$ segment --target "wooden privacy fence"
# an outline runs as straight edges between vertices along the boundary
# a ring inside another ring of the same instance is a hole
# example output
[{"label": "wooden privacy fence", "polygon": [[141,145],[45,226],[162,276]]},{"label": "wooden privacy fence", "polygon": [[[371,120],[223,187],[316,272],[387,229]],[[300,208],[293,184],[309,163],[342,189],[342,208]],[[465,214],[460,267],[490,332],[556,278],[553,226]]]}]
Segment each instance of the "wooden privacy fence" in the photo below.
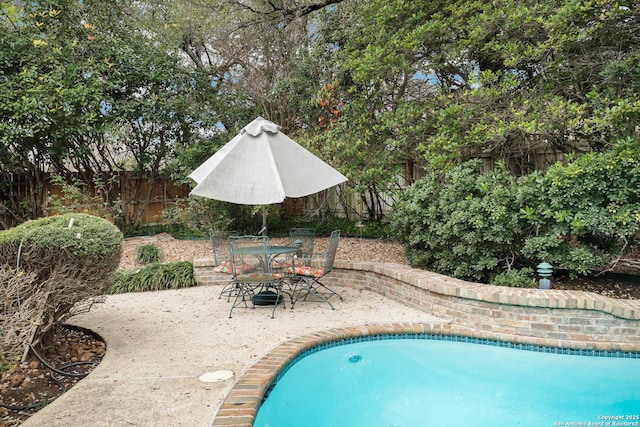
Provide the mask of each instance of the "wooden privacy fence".
[{"label": "wooden privacy fence", "polygon": [[[163,220],[163,213],[167,209],[184,203],[189,194],[190,186],[177,184],[171,179],[164,177],[156,177],[151,180],[143,179],[128,172],[119,172],[108,184],[111,201],[119,204],[129,223],[139,217],[139,225],[160,224]],[[94,194],[84,194],[83,201],[71,200],[66,199],[61,186],[48,180],[43,191],[50,197],[45,198],[41,210],[48,216],[58,214],[61,205],[67,209],[72,209],[103,217],[111,217],[111,209],[104,208],[102,197]],[[343,214],[339,200],[340,188],[329,189],[307,197],[285,200],[281,207],[286,215],[316,217],[328,214],[339,215]],[[8,200],[9,194],[18,200],[27,200],[31,198],[31,187],[26,177],[16,175],[8,184],[6,194],[0,193],[0,229],[9,228],[18,224],[10,212]],[[50,200],[57,200],[53,204]]]},{"label": "wooden privacy fence", "polygon": [[[163,177],[157,177],[151,182],[129,174],[120,177],[120,199],[123,207],[126,211],[126,215],[131,218],[139,213],[141,215],[140,220],[140,225],[159,223],[163,221],[163,213],[167,208],[174,207],[188,196],[190,190],[189,186],[185,184],[181,185],[176,184],[173,180]],[[140,206],[146,199],[148,202],[146,206]],[[146,196],[148,193],[148,199],[140,196]]]},{"label": "wooden privacy fence", "polygon": [[[157,176],[150,180],[138,177],[129,172],[119,172],[111,179],[107,180],[108,193],[112,203],[121,205],[122,215],[131,218],[139,215],[141,224],[151,224],[161,222],[163,217],[163,212],[168,208],[175,206],[188,196],[190,189],[188,185],[179,185],[169,178]],[[66,208],[85,212],[105,217],[110,209],[104,208],[102,196],[94,194],[83,194],[82,200],[71,200],[65,196],[61,186],[48,179],[42,191],[49,197],[43,197],[42,211],[48,216],[57,214],[61,205]],[[14,174],[9,182],[5,184],[6,189],[4,193],[0,192],[0,229],[15,226],[18,222],[10,212],[9,197],[19,201],[31,199],[32,189],[26,177]],[[60,202],[52,203],[52,199]]]},{"label": "wooden privacy fence", "polygon": [[[184,201],[188,196],[190,189],[188,185],[179,185],[169,178],[158,176],[150,180],[141,178],[130,172],[118,172],[113,179],[108,180],[111,202],[119,201],[126,224],[136,223],[143,225],[163,222],[163,211]],[[348,190],[346,185],[342,185],[300,199],[287,199],[281,207],[286,215],[300,215],[310,218],[328,215],[347,216],[354,214],[363,219],[373,219],[368,217],[367,205],[378,202],[382,214],[388,213],[395,200],[388,194],[378,193],[374,202],[368,194],[358,194]],[[563,153],[542,144],[533,149],[527,155],[512,159],[505,159],[508,168],[516,174],[529,173],[534,170],[544,170],[556,162],[564,162],[565,158]],[[16,174],[9,174],[11,182],[5,184],[5,191],[0,185],[0,229],[16,225],[16,221],[10,213],[9,195],[13,200],[23,201],[33,198],[32,189],[26,177]],[[420,165],[407,161],[397,183],[399,189],[405,189],[412,183],[424,176],[426,172]],[[494,154],[471,150],[465,155],[469,157],[482,158],[484,163],[483,169],[489,172],[494,166],[496,158]],[[61,188],[49,180],[44,191],[61,198]],[[44,196],[42,210],[47,215],[56,214],[56,206],[47,206],[47,198]],[[92,212],[87,205],[87,212]]]}]

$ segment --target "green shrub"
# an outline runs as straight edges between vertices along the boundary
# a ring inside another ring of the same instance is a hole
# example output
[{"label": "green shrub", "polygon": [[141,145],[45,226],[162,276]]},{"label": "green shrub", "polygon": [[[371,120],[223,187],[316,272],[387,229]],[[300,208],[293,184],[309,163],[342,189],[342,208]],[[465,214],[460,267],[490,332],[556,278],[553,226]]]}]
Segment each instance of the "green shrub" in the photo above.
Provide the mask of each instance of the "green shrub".
[{"label": "green shrub", "polygon": [[552,234],[546,234],[541,236],[531,237],[526,240],[521,251],[523,257],[530,260],[532,264],[537,260],[547,262],[568,272],[569,276],[573,278],[579,275],[588,275],[595,269],[607,265],[610,261],[606,251],[600,249],[596,246],[590,247],[581,246],[574,242],[569,241]]},{"label": "green shrub", "polygon": [[448,172],[442,181],[439,176],[428,176],[413,184],[396,204],[390,216],[392,229],[397,238],[405,244],[410,261],[415,266],[467,280],[478,280],[486,282],[506,265],[506,260],[516,252],[522,237],[518,232],[518,210],[513,204],[515,191],[514,178],[499,164],[491,173],[482,173],[480,161],[472,161],[460,165]]},{"label": "green shrub", "polygon": [[146,264],[155,263],[159,261],[160,255],[160,249],[156,245],[152,244],[146,244],[136,248],[136,261],[139,263]]},{"label": "green shrub", "polygon": [[566,166],[557,163],[544,174],[523,178],[520,182],[517,198],[523,223],[529,234],[522,249],[523,261],[532,264],[545,260],[558,268],[567,270],[571,276],[588,274],[594,270],[607,268],[612,260],[632,250],[640,228],[640,139],[627,139],[617,143],[609,152],[585,154]]},{"label": "green shrub", "polygon": [[26,275],[30,278],[25,284],[1,289],[0,301],[5,301],[5,309],[0,327],[6,333],[2,336],[21,336],[24,348],[30,341],[35,346],[47,344],[55,328],[74,315],[89,309],[93,303],[98,302],[112,282],[112,275],[118,267],[122,251],[122,233],[109,221],[88,214],[72,213],[30,221],[8,230],[0,232],[0,265],[15,270],[19,267],[18,276]]},{"label": "green shrub", "polygon": [[393,234],[406,245],[408,256],[413,265],[467,280],[487,281],[501,271],[508,261],[516,268],[531,267],[545,260],[558,269],[567,270],[570,276],[584,275],[609,267],[612,261],[637,247],[637,238],[640,228],[640,139],[625,139],[608,152],[585,154],[566,166],[557,163],[545,173],[537,172],[515,180],[499,165],[491,173],[481,173],[481,163],[474,161],[461,164],[442,177],[434,175],[427,176],[413,184],[395,205],[390,217]]},{"label": "green shrub", "polygon": [[492,284],[498,286],[504,286],[522,288],[534,288],[539,286],[535,278],[533,268],[523,268],[518,270],[516,269],[507,271],[499,274],[493,279]]},{"label": "green shrub", "polygon": [[169,289],[175,289],[196,286],[192,262],[182,261],[165,264],[154,264],[135,271],[118,272],[112,285],[109,292],[113,294],[119,293],[151,291]]},{"label": "green shrub", "polygon": [[[25,222],[9,230],[0,231],[0,263],[15,265],[17,258],[20,242],[31,247],[63,251],[75,256],[103,257],[117,264],[122,250],[122,234],[118,228],[107,220],[90,215],[79,213],[69,213]],[[37,265],[42,263],[31,256],[26,256],[30,251],[22,251],[24,255],[20,265],[26,266],[32,261]]]}]

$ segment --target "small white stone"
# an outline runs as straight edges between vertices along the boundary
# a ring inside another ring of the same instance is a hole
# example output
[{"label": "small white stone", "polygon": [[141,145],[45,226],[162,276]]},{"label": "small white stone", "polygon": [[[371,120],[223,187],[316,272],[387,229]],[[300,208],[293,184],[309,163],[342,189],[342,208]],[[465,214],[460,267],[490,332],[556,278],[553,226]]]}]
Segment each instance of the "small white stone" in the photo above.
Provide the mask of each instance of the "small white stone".
[{"label": "small white stone", "polygon": [[232,371],[224,370],[219,370],[217,371],[207,372],[203,374],[198,379],[203,382],[217,382],[224,381],[233,377],[234,373]]}]

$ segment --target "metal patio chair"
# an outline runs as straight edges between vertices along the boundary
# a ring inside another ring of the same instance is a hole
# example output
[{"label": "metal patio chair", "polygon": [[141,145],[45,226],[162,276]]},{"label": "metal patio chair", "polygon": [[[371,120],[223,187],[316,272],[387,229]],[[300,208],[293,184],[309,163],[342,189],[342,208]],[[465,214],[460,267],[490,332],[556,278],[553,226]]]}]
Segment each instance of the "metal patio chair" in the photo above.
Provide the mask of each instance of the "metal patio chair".
[{"label": "metal patio chair", "polygon": [[294,287],[291,309],[293,309],[298,300],[308,301],[309,296],[313,298],[312,301],[328,303],[332,309],[335,309],[333,305],[329,300],[333,297],[337,296],[342,302],[344,299],[340,294],[323,284],[320,279],[322,279],[333,270],[334,263],[340,236],[340,230],[334,230],[331,234],[326,252],[315,255],[309,258],[295,258],[295,264],[292,269],[292,275],[291,280]]},{"label": "metal patio chair", "polygon": [[[215,230],[210,233],[210,240],[213,258],[214,260],[214,272],[216,273],[232,275],[232,269],[229,251],[228,238],[238,234],[236,230]],[[235,287],[232,279],[224,285],[218,297],[227,296],[228,301],[234,293]]]},{"label": "metal patio chair", "polygon": [[313,254],[315,238],[315,229],[309,228],[292,228],[289,232],[289,245],[294,246],[300,243],[300,249],[295,254],[297,258],[311,258]]},{"label": "metal patio chair", "polygon": [[315,237],[315,229],[309,228],[292,228],[289,232],[288,246],[293,247],[298,247],[297,251],[285,255],[276,259],[273,265],[274,270],[281,273],[289,280],[290,290],[293,291],[294,285],[292,281],[292,268],[294,264],[300,266],[304,265],[306,259],[312,259]]}]

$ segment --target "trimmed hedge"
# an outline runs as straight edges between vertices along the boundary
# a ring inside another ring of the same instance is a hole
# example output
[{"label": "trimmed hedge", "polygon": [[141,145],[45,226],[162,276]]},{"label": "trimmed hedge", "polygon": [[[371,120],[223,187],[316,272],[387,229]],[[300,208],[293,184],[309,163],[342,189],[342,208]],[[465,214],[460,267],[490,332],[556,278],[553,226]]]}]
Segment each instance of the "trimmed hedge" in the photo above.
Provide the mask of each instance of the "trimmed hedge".
[{"label": "trimmed hedge", "polygon": [[108,221],[88,214],[72,213],[30,221],[6,231],[0,231],[0,266],[15,269],[17,275],[27,274],[34,278],[29,286],[0,287],[0,298],[8,302],[13,311],[0,313],[4,334],[0,339],[3,346],[15,347],[17,340],[26,347],[28,343],[46,345],[56,326],[63,323],[74,315],[87,310],[105,294],[113,280],[113,274],[119,265],[123,247],[123,236],[119,229]]}]

